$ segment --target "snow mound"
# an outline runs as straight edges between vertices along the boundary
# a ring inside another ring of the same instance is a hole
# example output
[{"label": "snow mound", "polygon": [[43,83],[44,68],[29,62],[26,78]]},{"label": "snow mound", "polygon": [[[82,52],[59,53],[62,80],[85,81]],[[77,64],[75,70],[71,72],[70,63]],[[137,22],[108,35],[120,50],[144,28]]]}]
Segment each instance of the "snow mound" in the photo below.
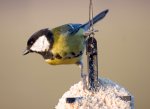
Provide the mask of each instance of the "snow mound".
[{"label": "snow mound", "polygon": [[[101,83],[101,87],[100,87],[98,92],[94,92],[94,93],[85,89],[83,89],[83,82],[81,81],[78,83],[72,86],[69,90],[70,91],[65,92],[63,96],[60,99],[56,107],[54,108],[59,109],[134,109],[133,96],[127,91],[122,87],[118,85],[110,80],[104,78],[100,78],[99,81]],[[66,103],[66,98],[76,98],[75,102],[71,103]],[[124,100],[119,97],[123,97],[121,96],[131,96],[131,101]]]}]

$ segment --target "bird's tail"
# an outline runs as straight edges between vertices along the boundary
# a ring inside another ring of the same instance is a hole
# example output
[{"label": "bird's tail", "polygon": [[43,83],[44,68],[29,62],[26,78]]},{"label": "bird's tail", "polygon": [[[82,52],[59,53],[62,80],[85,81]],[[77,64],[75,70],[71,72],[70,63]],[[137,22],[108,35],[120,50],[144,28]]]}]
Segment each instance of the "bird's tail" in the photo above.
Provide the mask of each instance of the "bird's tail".
[{"label": "bird's tail", "polygon": [[[93,18],[93,24],[97,23],[99,21],[104,18],[107,13],[108,13],[108,9],[106,10],[105,10],[102,12],[101,12]],[[88,22],[82,25],[81,27],[84,28],[85,31],[87,31],[92,25],[91,21],[88,21]]]}]

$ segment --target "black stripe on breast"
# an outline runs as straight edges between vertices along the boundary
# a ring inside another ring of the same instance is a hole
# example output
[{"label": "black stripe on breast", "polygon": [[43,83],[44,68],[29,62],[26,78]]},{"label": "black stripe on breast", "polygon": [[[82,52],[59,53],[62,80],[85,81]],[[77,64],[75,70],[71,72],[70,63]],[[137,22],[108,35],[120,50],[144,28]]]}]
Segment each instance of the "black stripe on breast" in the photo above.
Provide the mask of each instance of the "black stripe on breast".
[{"label": "black stripe on breast", "polygon": [[[74,52],[70,52],[69,54],[71,55],[65,56],[67,57],[63,57],[58,53],[54,54],[50,52],[44,52],[38,53],[42,55],[44,59],[52,59],[50,60],[59,59],[70,59],[78,57],[79,57],[84,53],[81,51],[77,54]],[[67,55],[67,53],[65,54]]]},{"label": "black stripe on breast", "polygon": [[73,56],[77,55],[73,52],[71,52],[71,55]]},{"label": "black stripe on breast", "polygon": [[44,59],[52,59],[54,57],[52,53],[50,52],[38,52],[39,54],[43,56]]},{"label": "black stripe on breast", "polygon": [[61,57],[60,54],[57,53],[55,56],[55,58],[60,59],[62,59],[62,55]]},{"label": "black stripe on breast", "polygon": [[82,55],[84,53],[81,51],[77,54],[74,52],[70,52],[70,56],[65,57],[66,59],[70,59],[78,57]]},{"label": "black stripe on breast", "polygon": [[74,56],[77,57],[78,57],[82,55],[83,53],[81,50],[80,53]]}]

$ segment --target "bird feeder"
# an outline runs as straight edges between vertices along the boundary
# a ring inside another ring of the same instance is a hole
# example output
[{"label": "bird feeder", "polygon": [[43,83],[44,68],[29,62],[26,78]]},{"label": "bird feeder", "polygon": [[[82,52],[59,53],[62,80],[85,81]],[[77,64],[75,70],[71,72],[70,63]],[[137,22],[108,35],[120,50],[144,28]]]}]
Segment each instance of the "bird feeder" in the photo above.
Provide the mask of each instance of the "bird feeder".
[{"label": "bird feeder", "polygon": [[[88,38],[87,37],[86,46],[87,63],[87,67],[88,75],[87,73],[88,79],[83,80],[86,82],[84,82],[80,81],[80,82],[72,86],[69,90],[70,91],[65,92],[61,99],[59,101],[56,107],[54,108],[59,109],[134,109],[134,99],[132,95],[124,88],[116,83],[108,79],[102,78],[98,78],[98,54],[97,41],[94,36],[94,32],[93,21],[91,20],[93,17],[93,9],[92,0],[90,0],[89,13],[89,20],[91,23],[91,30],[89,31],[92,31]],[[83,83],[87,83],[86,86],[87,86],[86,89],[84,88],[85,84]]]}]

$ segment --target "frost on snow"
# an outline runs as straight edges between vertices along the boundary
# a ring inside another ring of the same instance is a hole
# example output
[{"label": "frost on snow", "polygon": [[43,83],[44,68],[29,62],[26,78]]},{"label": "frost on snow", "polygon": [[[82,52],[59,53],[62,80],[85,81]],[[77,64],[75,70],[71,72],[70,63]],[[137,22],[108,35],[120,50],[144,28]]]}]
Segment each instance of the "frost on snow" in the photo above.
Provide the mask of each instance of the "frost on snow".
[{"label": "frost on snow", "polygon": [[[65,92],[64,95],[60,99],[56,107],[54,108],[59,109],[134,109],[133,104],[133,98],[131,94],[122,87],[111,81],[107,79],[102,78],[98,80],[101,82],[101,86],[98,92],[94,93],[91,92],[85,89],[83,89],[83,85],[81,81],[78,83],[72,86],[69,90],[70,91]],[[70,97],[75,97],[80,98],[73,103],[66,103],[66,98],[69,98],[67,97],[72,98]],[[122,100],[119,96],[131,96],[131,101],[126,101]]]}]

